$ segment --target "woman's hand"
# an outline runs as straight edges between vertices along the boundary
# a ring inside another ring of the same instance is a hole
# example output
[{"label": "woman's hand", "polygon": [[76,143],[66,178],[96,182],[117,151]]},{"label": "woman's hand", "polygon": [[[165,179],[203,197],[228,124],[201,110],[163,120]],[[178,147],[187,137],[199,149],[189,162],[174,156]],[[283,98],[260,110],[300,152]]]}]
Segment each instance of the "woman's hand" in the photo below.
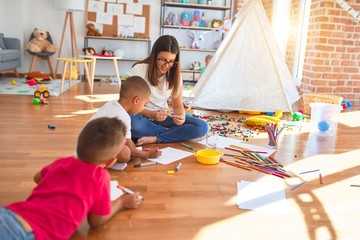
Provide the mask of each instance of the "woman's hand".
[{"label": "woman's hand", "polygon": [[173,122],[177,125],[182,125],[185,121],[185,115],[176,115],[174,114],[173,118]]},{"label": "woman's hand", "polygon": [[161,122],[165,120],[169,115],[167,112],[168,111],[156,110],[158,111],[154,111],[154,115],[153,119],[156,121]]}]

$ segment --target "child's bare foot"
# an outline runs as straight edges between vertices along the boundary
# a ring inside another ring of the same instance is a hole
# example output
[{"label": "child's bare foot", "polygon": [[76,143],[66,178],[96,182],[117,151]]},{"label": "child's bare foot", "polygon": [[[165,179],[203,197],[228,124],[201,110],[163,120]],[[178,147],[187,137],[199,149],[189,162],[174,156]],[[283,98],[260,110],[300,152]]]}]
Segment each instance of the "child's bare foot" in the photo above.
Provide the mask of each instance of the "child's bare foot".
[{"label": "child's bare foot", "polygon": [[142,146],[140,145],[146,144],[157,143],[157,137],[155,136],[146,136],[139,138],[136,144],[138,146]]}]

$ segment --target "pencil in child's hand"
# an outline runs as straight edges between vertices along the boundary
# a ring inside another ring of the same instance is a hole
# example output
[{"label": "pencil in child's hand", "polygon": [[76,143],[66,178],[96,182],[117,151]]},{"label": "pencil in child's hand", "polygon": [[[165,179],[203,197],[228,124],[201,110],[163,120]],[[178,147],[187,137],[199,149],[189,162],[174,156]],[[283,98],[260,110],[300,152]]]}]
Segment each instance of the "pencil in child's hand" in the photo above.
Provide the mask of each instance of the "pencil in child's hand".
[{"label": "pencil in child's hand", "polygon": [[[135,194],[135,192],[123,186],[119,185],[118,184],[118,188],[125,192],[125,193],[133,195],[131,194]],[[139,195],[136,197],[140,200],[144,200],[142,196],[140,195]]]}]

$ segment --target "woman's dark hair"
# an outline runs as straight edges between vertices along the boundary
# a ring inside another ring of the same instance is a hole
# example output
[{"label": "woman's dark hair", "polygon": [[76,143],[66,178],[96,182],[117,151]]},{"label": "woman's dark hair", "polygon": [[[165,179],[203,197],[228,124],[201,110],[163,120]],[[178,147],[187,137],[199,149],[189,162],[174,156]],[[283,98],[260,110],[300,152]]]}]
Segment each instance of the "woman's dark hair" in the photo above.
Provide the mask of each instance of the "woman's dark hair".
[{"label": "woman's dark hair", "polygon": [[177,63],[175,67],[170,68],[167,74],[166,79],[169,84],[169,88],[173,90],[171,96],[173,97],[179,94],[180,89],[181,85],[180,61],[180,51],[178,43],[175,37],[168,35],[163,35],[157,39],[152,48],[151,52],[149,56],[143,60],[136,62],[133,66],[137,65],[135,64],[148,63],[149,65],[147,75],[149,81],[152,86],[158,86],[159,82],[157,74],[157,64],[158,54],[161,52],[169,52],[176,55],[175,62]]}]

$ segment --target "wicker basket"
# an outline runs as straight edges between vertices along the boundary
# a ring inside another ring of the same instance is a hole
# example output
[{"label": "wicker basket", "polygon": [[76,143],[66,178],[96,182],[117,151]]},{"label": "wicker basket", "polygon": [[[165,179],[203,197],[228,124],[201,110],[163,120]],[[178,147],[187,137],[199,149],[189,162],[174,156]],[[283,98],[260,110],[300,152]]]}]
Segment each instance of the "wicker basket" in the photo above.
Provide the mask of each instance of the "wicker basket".
[{"label": "wicker basket", "polygon": [[312,94],[303,94],[303,99],[304,113],[310,115],[311,115],[311,112],[310,103],[317,102],[333,104],[339,105],[342,103],[343,97],[335,95],[330,95]]}]

